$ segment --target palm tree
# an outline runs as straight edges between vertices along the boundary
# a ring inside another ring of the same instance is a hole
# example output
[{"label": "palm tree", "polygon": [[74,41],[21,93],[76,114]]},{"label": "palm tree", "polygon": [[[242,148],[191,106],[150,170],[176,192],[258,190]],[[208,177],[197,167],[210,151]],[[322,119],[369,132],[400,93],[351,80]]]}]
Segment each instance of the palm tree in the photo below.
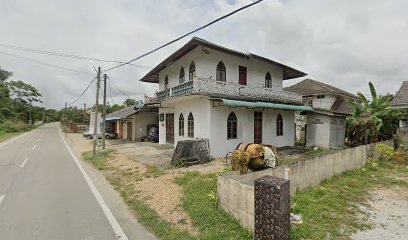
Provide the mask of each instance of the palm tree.
[{"label": "palm tree", "polygon": [[354,109],[354,114],[350,117],[348,119],[351,124],[356,130],[358,132],[356,135],[364,136],[367,144],[368,141],[368,135],[371,134],[370,143],[377,142],[380,130],[383,126],[383,119],[389,115],[392,110],[390,106],[390,103],[393,97],[389,95],[385,96],[378,96],[375,88],[373,84],[369,81],[369,86],[372,100],[370,102],[361,92],[357,92],[358,100],[359,101],[351,103]]}]

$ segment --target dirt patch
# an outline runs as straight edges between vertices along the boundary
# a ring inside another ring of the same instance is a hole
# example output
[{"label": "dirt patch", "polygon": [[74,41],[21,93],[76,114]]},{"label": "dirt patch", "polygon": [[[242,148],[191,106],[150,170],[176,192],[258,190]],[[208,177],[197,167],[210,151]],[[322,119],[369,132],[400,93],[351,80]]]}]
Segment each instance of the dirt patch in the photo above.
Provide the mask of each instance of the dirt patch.
[{"label": "dirt patch", "polygon": [[[116,150],[112,159],[107,160],[107,167],[103,174],[111,181],[123,181],[119,184],[134,188],[137,193],[136,197],[142,200],[151,208],[156,211],[161,218],[172,223],[180,229],[189,231],[194,236],[198,236],[199,232],[192,224],[190,218],[181,205],[183,195],[181,187],[174,182],[175,178],[180,175],[180,171],[173,171],[155,170],[153,166],[161,166],[165,165],[159,163],[170,162],[169,155],[174,150],[165,148],[159,149],[152,143],[136,143],[112,144],[107,141],[107,149],[112,149]],[[80,155],[82,152],[91,151],[93,142],[84,138],[79,134],[68,134],[68,140],[74,151]],[[209,170],[217,165],[212,164],[202,168]],[[143,159],[148,163],[154,162],[157,164],[146,164],[138,160]],[[157,171],[152,174],[148,171]],[[159,156],[159,160],[155,159]]]},{"label": "dirt patch", "polygon": [[358,232],[352,236],[352,239],[358,240],[369,239],[375,240],[394,239],[405,239],[408,235],[408,189],[403,187],[396,187],[389,189],[378,189],[372,192],[370,200],[366,206],[361,206],[362,211],[368,214],[370,221],[374,224],[374,228],[366,231],[362,231]]},{"label": "dirt patch", "polygon": [[187,230],[194,236],[198,236],[199,234],[198,230],[194,227],[189,216],[180,205],[183,195],[181,187],[175,184],[174,180],[180,174],[176,173],[171,173],[155,178],[146,178],[141,181],[138,185],[138,189],[140,192],[140,197],[153,209],[164,219],[177,225],[181,229]]}]

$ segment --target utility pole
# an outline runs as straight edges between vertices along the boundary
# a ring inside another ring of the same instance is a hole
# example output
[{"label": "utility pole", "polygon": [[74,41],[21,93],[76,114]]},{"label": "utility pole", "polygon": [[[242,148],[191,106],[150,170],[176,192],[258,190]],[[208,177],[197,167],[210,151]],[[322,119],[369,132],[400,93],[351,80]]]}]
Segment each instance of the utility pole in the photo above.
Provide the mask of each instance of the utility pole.
[{"label": "utility pole", "polygon": [[64,113],[65,111],[64,116],[64,127],[65,129],[64,128],[65,132],[64,130],[65,134],[65,138],[67,135],[67,102],[65,102],[65,109]]},{"label": "utility pole", "polygon": [[86,121],[85,123],[86,119],[86,103],[84,103],[84,107],[83,116],[83,122],[85,125]]},{"label": "utility pole", "polygon": [[105,142],[106,124],[106,90],[107,80],[107,76],[108,75],[104,74],[104,81],[103,98],[103,121],[102,138],[102,149],[105,150]]},{"label": "utility pole", "polygon": [[32,118],[31,105],[32,101],[30,99],[29,102],[29,125],[32,125]]},{"label": "utility pole", "polygon": [[102,68],[98,67],[97,77],[96,88],[96,97],[95,114],[94,131],[93,148],[93,156],[95,156],[96,152],[97,136],[98,117],[98,103],[99,97],[100,77],[101,69]]}]

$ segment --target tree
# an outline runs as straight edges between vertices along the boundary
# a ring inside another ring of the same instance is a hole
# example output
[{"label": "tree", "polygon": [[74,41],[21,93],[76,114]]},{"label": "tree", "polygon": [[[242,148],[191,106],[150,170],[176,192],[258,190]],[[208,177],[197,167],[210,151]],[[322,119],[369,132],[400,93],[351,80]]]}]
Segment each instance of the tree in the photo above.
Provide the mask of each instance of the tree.
[{"label": "tree", "polygon": [[386,126],[384,126],[385,120],[396,114],[395,110],[391,109],[390,104],[392,99],[391,95],[382,96],[378,95],[374,86],[370,81],[369,86],[372,101],[370,101],[360,92],[357,93],[358,98],[359,98],[357,102],[352,102],[351,104],[354,109],[353,115],[347,118],[348,134],[349,139],[354,139],[356,142],[356,144],[364,142],[366,143],[371,142],[369,143],[378,142],[380,134],[384,132],[383,129],[391,127],[392,121],[390,124],[388,121]]},{"label": "tree", "polygon": [[1,66],[0,68],[0,83],[4,83],[11,75],[12,77],[12,72],[9,72],[5,70],[1,69]]},{"label": "tree", "polygon": [[128,98],[123,102],[123,106],[125,107],[129,107],[137,105],[143,103],[141,100],[131,99],[133,98]]},{"label": "tree", "polygon": [[41,97],[42,97],[41,93],[32,85],[19,80],[20,81],[11,81],[6,83],[10,91],[10,95],[13,100],[13,104],[18,118],[25,122],[29,121],[29,113],[32,109],[32,103],[38,102],[42,103]]}]

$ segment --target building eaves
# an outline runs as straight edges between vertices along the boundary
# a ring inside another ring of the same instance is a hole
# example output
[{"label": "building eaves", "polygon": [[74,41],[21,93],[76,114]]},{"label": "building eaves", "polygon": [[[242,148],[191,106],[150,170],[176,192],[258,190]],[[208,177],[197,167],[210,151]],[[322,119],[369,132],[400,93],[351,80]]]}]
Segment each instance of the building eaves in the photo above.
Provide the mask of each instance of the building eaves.
[{"label": "building eaves", "polygon": [[144,82],[159,83],[159,72],[195,48],[201,46],[220,51],[228,54],[247,59],[255,59],[271,64],[281,67],[283,70],[283,80],[291,79],[306,76],[307,74],[303,72],[283,64],[273,60],[254,54],[250,53],[248,54],[218,45],[197,37],[193,37],[193,38],[179,49],[164,60],[160,63],[143,77],[139,80]]},{"label": "building eaves", "polygon": [[288,91],[300,94],[303,96],[321,95],[324,94],[333,94],[345,96],[356,99],[358,98],[357,96],[353,94],[333,86],[314,80],[310,79],[306,79],[302,81],[289,87],[285,88],[286,91]]}]

